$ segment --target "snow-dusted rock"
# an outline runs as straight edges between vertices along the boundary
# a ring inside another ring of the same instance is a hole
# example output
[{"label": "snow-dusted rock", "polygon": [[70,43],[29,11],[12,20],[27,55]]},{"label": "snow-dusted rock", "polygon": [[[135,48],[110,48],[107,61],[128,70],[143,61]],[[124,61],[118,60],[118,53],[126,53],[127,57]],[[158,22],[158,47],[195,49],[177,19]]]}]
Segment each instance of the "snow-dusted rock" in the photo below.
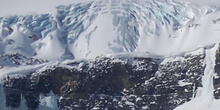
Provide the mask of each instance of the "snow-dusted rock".
[{"label": "snow-dusted rock", "polygon": [[184,103],[194,98],[197,94],[197,90],[202,87],[202,78],[205,66],[204,63],[204,55],[205,57],[204,49],[201,49],[195,52],[188,53],[182,56],[167,58],[152,58],[117,55],[111,56],[101,56],[91,60],[76,60],[54,65],[54,66],[40,70],[35,70],[28,75],[23,77],[10,77],[10,75],[4,78],[4,89],[6,97],[6,106],[8,107],[17,108],[22,99],[25,99],[27,103],[26,106],[32,109],[36,109],[41,102],[40,98],[40,94],[45,94],[46,97],[51,91],[57,96],[57,102],[59,109],[93,109],[97,108],[102,109],[135,109],[158,110],[158,109],[165,110],[171,110]]},{"label": "snow-dusted rock", "polygon": [[[220,93],[219,44],[220,25],[219,24],[220,12],[218,7],[201,7],[188,3],[172,0],[102,0],[83,3],[74,4],[66,6],[62,5],[57,7],[57,14],[38,14],[19,16],[0,17],[0,109],[89,109],[134,109],[157,110],[184,110],[193,108],[195,110],[219,108],[218,101]],[[201,100],[202,104],[197,103]]]}]

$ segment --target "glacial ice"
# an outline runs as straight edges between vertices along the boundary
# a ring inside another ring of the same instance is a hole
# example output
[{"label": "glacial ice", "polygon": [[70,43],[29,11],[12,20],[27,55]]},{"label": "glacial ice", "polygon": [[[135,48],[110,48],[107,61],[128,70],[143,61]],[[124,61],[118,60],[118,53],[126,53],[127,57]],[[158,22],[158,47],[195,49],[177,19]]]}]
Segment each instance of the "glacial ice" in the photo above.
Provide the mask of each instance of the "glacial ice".
[{"label": "glacial ice", "polygon": [[[206,47],[219,41],[220,28],[218,20],[220,16],[219,8],[213,7],[197,7],[191,4],[177,1],[164,0],[166,1],[154,0],[151,1],[147,0],[142,1],[126,0],[122,1],[118,0],[108,0],[104,1],[96,1],[85,3],[81,3],[64,6],[57,6],[57,14],[37,14],[21,16],[12,16],[0,18],[0,54],[9,54],[18,53],[35,58],[58,61],[62,61],[68,59],[93,58],[104,54],[108,55],[117,54],[140,56],[151,56],[155,57],[159,56],[166,57],[173,56],[199,49],[202,47]],[[212,105],[214,109],[218,104],[219,100],[213,100],[212,95],[213,88],[212,83],[214,60],[214,52],[215,48],[206,51],[207,54],[211,56],[206,56],[206,67],[203,79],[203,88],[201,89],[202,95],[210,95],[210,97],[202,97],[196,98],[180,107],[176,110],[184,110],[188,107],[192,108],[196,103],[195,109],[201,110],[201,108],[206,109],[207,106]],[[42,65],[20,67],[18,68],[14,67],[11,71],[6,68],[2,69],[0,72],[7,74],[16,75],[22,71],[23,75],[24,75],[30,71],[42,68],[46,64],[40,64]],[[40,107],[43,109],[47,108],[50,109],[57,106],[54,101],[55,97],[53,93],[50,93],[49,96],[42,96],[42,102]],[[4,94],[2,86],[0,83],[0,101]],[[5,107],[4,103],[0,103],[0,109]],[[200,101],[201,99],[205,107],[199,105]],[[10,62],[5,61],[5,65],[11,65]],[[22,103],[26,102],[22,99]]]},{"label": "glacial ice", "polygon": [[[57,12],[55,15],[51,14],[15,16],[4,17],[0,18],[0,45],[1,53],[8,53],[14,51],[19,53],[37,58],[52,60],[65,60],[61,57],[66,49],[73,54],[74,58],[93,58],[102,54],[111,53],[109,54],[125,52],[148,52],[156,55],[165,56],[171,56],[182,52],[191,51],[219,40],[217,36],[218,34],[219,36],[218,25],[211,21],[220,18],[218,10],[214,7],[210,8],[203,8],[199,9],[194,5],[182,2],[174,1],[165,1],[163,2],[159,0],[149,1],[147,0],[142,2],[138,1],[118,1],[111,0],[107,1],[94,1],[86,3],[80,3],[66,6],[62,5],[57,7]],[[56,51],[60,53],[53,58],[47,56],[55,53],[46,49],[57,47]],[[30,43],[22,44],[17,41],[19,39],[24,39]],[[211,32],[213,36],[206,38]],[[209,29],[205,28],[208,26],[212,28]],[[55,39],[48,39],[49,36]],[[18,35],[14,33],[19,33]]]}]

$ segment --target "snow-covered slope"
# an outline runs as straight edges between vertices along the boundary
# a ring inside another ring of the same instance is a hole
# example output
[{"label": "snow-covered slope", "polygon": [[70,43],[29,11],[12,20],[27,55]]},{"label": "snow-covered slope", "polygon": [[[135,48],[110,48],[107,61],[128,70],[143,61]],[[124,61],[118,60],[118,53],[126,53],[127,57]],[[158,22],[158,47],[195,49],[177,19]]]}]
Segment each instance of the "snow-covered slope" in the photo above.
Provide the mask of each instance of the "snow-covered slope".
[{"label": "snow-covered slope", "polygon": [[214,7],[205,7],[199,8],[194,5],[188,3],[173,1],[165,1],[157,0],[151,1],[147,0],[143,1],[135,1],[133,0],[129,1],[109,0],[107,1],[97,1],[85,3],[81,3],[67,6],[58,6],[56,14],[33,15],[4,17],[0,19],[0,37],[1,53],[21,53],[21,54],[49,60],[58,60],[78,58],[93,58],[102,54],[110,53],[133,52],[146,52],[154,55],[165,56],[169,56],[189,51],[195,50],[200,47],[204,47],[220,40],[219,34],[220,27],[219,23],[220,13],[219,9]]},{"label": "snow-covered slope", "polygon": [[[161,80],[163,84],[163,74],[165,73],[172,76],[171,72],[175,72],[176,75],[182,74],[195,76],[199,78],[195,81],[189,78],[191,82],[183,83],[185,80],[178,80],[177,85],[189,87],[185,91],[197,89],[190,95],[194,95],[183,100],[177,100],[178,104],[191,99],[192,100],[176,108],[176,110],[194,109],[195,110],[216,110],[219,106],[219,100],[214,99],[213,91],[219,91],[213,85],[218,59],[216,53],[218,51],[220,39],[220,9],[217,0],[211,0],[210,7],[204,4],[208,2],[204,0],[200,2],[195,0],[191,4],[189,0],[180,1],[170,0],[98,0],[94,1],[88,0],[82,0],[88,2],[76,2],[70,5],[57,5],[56,12],[49,12],[45,14],[23,14],[0,17],[0,77],[3,79],[4,75],[15,76],[25,76],[32,75],[32,71],[37,72],[49,69],[45,67],[55,66],[49,61],[63,61],[67,59],[76,59],[70,62],[80,62],[77,67],[71,65],[65,65],[64,68],[83,69],[83,61],[77,61],[77,59],[92,59],[97,58],[94,62],[100,57],[115,58],[117,62],[123,63],[123,61],[118,61],[117,57],[126,57],[124,60],[128,62],[127,57],[133,57],[144,58],[148,57],[162,60],[157,62],[159,67],[157,74],[155,73],[156,78],[159,72],[163,72]],[[40,99],[39,109],[58,109],[55,94],[51,92],[46,95],[39,94]],[[5,106],[3,81],[0,81],[0,99],[4,101],[0,104],[0,108],[8,108]],[[138,70],[143,70],[143,67],[139,67],[143,62],[138,62],[131,61],[130,63]],[[25,99],[22,97],[20,108],[27,108],[25,104]],[[193,59],[191,52],[204,56]],[[198,88],[191,88],[193,83],[198,84]],[[190,54],[192,59],[188,58],[187,54]],[[90,62],[88,66],[94,65]],[[170,87],[177,84],[171,84]],[[113,61],[112,66],[116,63]],[[195,64],[199,65],[198,69]],[[161,91],[165,88],[161,87]],[[190,70],[183,70],[187,68]],[[175,104],[176,98],[173,103]]]}]

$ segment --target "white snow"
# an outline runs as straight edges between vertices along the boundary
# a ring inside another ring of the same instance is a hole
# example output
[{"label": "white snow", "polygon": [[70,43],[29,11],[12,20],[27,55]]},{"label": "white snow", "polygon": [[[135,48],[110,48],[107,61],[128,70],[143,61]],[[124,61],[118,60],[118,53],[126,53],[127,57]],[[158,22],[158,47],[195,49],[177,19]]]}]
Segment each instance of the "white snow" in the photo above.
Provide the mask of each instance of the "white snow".
[{"label": "white snow", "polygon": [[196,4],[202,6],[207,5],[216,6],[220,6],[220,1],[218,0],[182,0],[180,1],[184,1]]},{"label": "white snow", "polygon": [[56,38],[56,34],[58,33],[54,32],[52,35],[48,36],[47,36],[43,39],[41,40],[40,44],[41,44],[45,45],[41,47],[43,48],[37,49],[36,48],[37,56],[34,57],[36,58],[40,58],[38,59],[42,58],[50,60],[59,60],[60,57],[65,50],[64,44],[63,46],[61,43],[61,41],[60,43],[57,36]]},{"label": "white snow", "polygon": [[[84,2],[93,1],[95,0],[64,0],[66,1],[58,0],[22,0],[17,1],[11,0],[0,0],[0,10],[5,10],[0,12],[0,17],[12,15],[23,15],[37,13],[39,14],[54,13],[56,12],[56,7],[59,5],[67,5],[75,3]],[[220,1],[218,0],[180,0],[178,1],[183,1],[192,3],[200,5],[207,5],[220,6]],[[160,0],[162,1],[164,0]]]},{"label": "white snow", "polygon": [[53,94],[52,90],[50,93],[45,95],[46,94],[43,95],[42,93],[40,96],[40,103],[38,109],[41,110],[59,110],[57,103],[57,96]]},{"label": "white snow", "polygon": [[[220,37],[217,36],[220,34],[220,27],[218,19],[220,18],[220,10],[216,7],[195,6],[193,4],[175,1],[165,0],[167,1],[157,0],[156,1],[146,0],[142,2],[138,1],[128,1],[126,0],[115,3],[111,0],[90,2],[87,0],[80,1],[80,2],[89,2],[75,5],[59,6],[57,10],[55,7],[59,4],[63,4],[66,5],[72,3],[78,3],[79,1],[68,1],[60,3],[60,1],[56,0],[52,3],[48,0],[44,1],[38,0],[40,1],[27,1],[28,6],[39,3],[44,5],[36,5],[47,11],[43,12],[39,11],[31,16],[29,12],[20,13],[15,11],[15,14],[24,16],[8,16],[0,19],[0,48],[2,53],[19,53],[36,58],[40,58],[50,60],[64,60],[68,58],[94,58],[103,54],[113,54],[125,52],[148,53],[154,56],[161,56],[165,57],[174,56],[181,53],[197,50],[199,48],[205,47],[215,43],[216,41],[220,41]],[[0,8],[9,5],[8,1],[1,0],[4,5]],[[34,12],[35,10],[34,5],[31,9],[27,8],[27,10]],[[48,9],[45,9],[47,3],[49,4]],[[9,32],[9,28],[13,29],[12,33]],[[55,10],[51,10],[50,7],[54,7]],[[26,9],[25,4],[22,9]],[[37,15],[39,14],[48,14],[46,15]],[[26,2],[26,0],[22,0],[22,2]],[[10,5],[13,6],[13,1]],[[13,14],[9,11],[8,13]]]},{"label": "white snow", "polygon": [[20,66],[18,67],[19,66],[15,67],[17,66],[13,67],[6,67],[2,69],[0,69],[0,78],[3,78],[4,76],[5,75],[16,76],[14,77],[19,76],[25,76],[33,72],[36,72],[36,70],[41,69],[41,68],[46,66],[48,64],[41,64],[37,65],[33,65],[35,66],[31,65]]},{"label": "white snow", "polygon": [[212,97],[214,96],[203,96],[205,97],[201,97],[193,99],[191,101],[180,106],[173,110],[218,110],[219,106],[220,108],[219,102],[220,104],[220,100],[216,100]]},{"label": "white snow", "polygon": [[183,86],[190,85],[193,83],[185,82],[183,81],[185,80],[181,80],[178,82],[179,86]]},{"label": "white snow", "polygon": [[[149,57],[160,57],[167,58],[164,62],[172,59],[166,57],[174,56],[197,50],[201,52],[205,51],[206,55],[205,60],[206,67],[202,80],[203,88],[199,89],[195,98],[175,109],[178,110],[216,110],[219,106],[220,100],[213,99],[213,82],[215,55],[216,46],[212,47],[215,43],[220,41],[220,9],[220,0],[145,0],[106,0],[100,1],[96,0],[91,5],[85,4],[69,5],[84,2],[90,3],[93,0],[67,0],[63,1],[59,0],[0,0],[0,32],[0,54],[19,53],[23,55],[41,59],[46,59],[52,61],[58,61],[67,59],[62,57],[68,56],[73,59],[94,58],[103,54],[110,57],[130,56]],[[46,64],[32,66],[6,67],[0,69],[0,77],[6,74],[12,75],[25,75],[38,69],[43,70]],[[40,109],[50,109],[56,106],[54,93],[50,93],[48,97],[41,95],[41,100]],[[0,101],[4,96],[2,86],[0,85]],[[180,87],[189,84],[179,81]],[[25,100],[23,98],[21,107],[25,108],[24,104]],[[0,110],[5,105],[0,102]],[[38,38],[29,38],[34,34]],[[10,33],[10,27],[14,31]],[[202,50],[203,46],[208,49]],[[58,5],[66,5],[59,7],[57,8]],[[40,14],[48,14],[46,15],[38,15]]]},{"label": "white snow", "polygon": [[11,0],[0,0],[0,10],[5,10],[0,12],[0,17],[8,16],[13,15],[19,15],[36,14],[36,13],[39,14],[56,13],[56,7],[59,5],[68,5],[70,4],[84,2],[91,1],[93,0],[64,0],[66,1],[58,0],[25,0],[21,0],[17,1]]}]

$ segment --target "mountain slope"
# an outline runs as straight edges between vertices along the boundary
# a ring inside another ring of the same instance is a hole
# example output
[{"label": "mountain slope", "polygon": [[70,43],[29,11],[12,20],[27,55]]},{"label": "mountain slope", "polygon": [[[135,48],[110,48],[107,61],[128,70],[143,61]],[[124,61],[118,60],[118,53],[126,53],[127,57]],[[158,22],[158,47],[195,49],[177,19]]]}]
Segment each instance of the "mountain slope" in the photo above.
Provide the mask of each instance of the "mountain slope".
[{"label": "mountain slope", "polygon": [[190,109],[199,110],[203,109],[208,110],[214,110],[219,107],[220,85],[220,59],[219,45],[220,39],[220,8],[212,6],[201,6],[179,1],[167,0],[101,0],[99,1],[92,1],[65,6],[63,5],[57,6],[57,13],[39,14],[35,14],[4,17],[0,18],[0,98],[0,109],[61,109],[132,109],[161,110],[181,110]]},{"label": "mountain slope", "polygon": [[219,79],[220,73],[219,69],[220,49],[219,42],[214,47],[204,48],[178,56],[166,58],[152,58],[144,56],[122,55],[106,55],[100,56],[94,59],[86,60],[67,60],[63,62],[49,63],[39,62],[39,64],[28,64],[30,65],[20,64],[12,67],[6,66],[0,69],[1,76],[0,91],[1,98],[0,109],[14,109],[18,108],[22,109],[26,108],[33,109],[58,109],[62,110],[69,109],[133,109],[156,110],[183,110],[187,109],[202,110],[214,110],[219,107],[218,101],[219,103],[220,84]]},{"label": "mountain slope", "polygon": [[[133,52],[146,52],[154,55],[165,56],[169,56],[194,50],[200,47],[203,47],[212,44],[216,41],[220,41],[218,35],[220,31],[219,20],[220,16],[218,8],[205,7],[201,9],[191,4],[187,4],[183,2],[153,0],[155,1],[124,1],[111,0],[107,1],[97,1],[66,6],[61,6],[57,7],[57,14],[53,15],[47,14],[43,15],[13,16],[0,19],[1,24],[0,29],[1,30],[0,34],[1,42],[0,42],[2,53],[7,53],[16,52],[26,55],[49,60],[60,60],[76,58],[93,58],[102,54],[110,53]],[[50,51],[56,48],[56,51]]]}]

